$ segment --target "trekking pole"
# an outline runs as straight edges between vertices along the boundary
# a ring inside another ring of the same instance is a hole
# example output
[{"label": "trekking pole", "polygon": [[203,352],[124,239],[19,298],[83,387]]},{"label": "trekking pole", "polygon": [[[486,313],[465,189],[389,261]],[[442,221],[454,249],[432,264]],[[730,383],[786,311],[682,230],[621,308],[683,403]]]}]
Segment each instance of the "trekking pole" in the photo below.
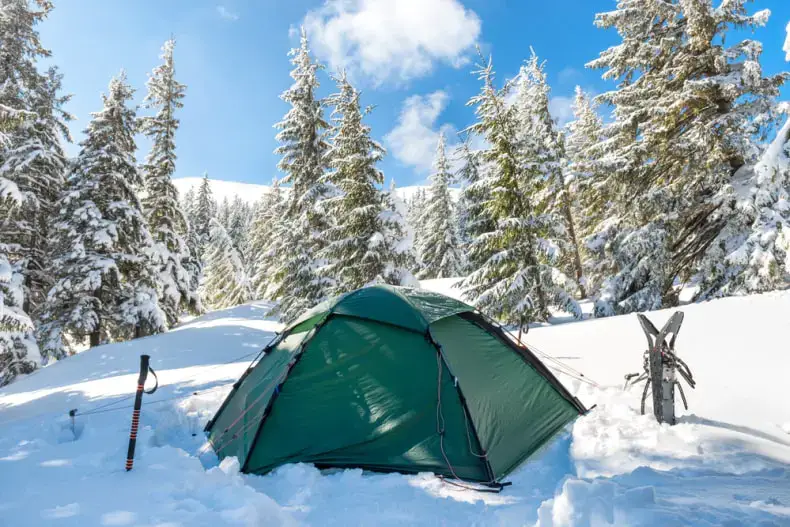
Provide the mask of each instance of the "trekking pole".
[{"label": "trekking pole", "polygon": [[[149,365],[149,355],[140,355],[140,370],[134,404],[132,418],[127,458],[125,467],[127,472],[133,468],[133,461],[139,424],[140,415],[143,393],[151,394],[155,392],[158,386],[158,378],[153,370]],[[156,379],[156,384],[150,391],[146,391],[144,387],[149,369]]]}]

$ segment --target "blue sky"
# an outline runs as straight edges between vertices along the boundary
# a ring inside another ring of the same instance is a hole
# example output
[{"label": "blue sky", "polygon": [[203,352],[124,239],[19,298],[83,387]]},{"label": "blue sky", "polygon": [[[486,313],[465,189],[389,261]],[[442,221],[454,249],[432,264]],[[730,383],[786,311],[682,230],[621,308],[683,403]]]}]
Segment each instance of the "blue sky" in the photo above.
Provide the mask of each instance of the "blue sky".
[{"label": "blue sky", "polygon": [[[176,177],[198,176],[206,170],[211,178],[267,184],[277,174],[273,126],[288,109],[277,96],[291,84],[287,51],[296,44],[295,28],[302,24],[308,27],[314,51],[328,68],[346,67],[363,94],[363,103],[376,106],[368,120],[374,135],[390,151],[381,168],[400,185],[422,182],[427,176],[437,135],[441,129],[452,138],[474,118],[465,103],[480,87],[472,72],[475,45],[492,54],[500,80],[514,75],[532,47],[546,61],[556,118],[566,120],[573,91],[577,84],[597,94],[613,87],[597,71],[585,70],[584,64],[617,40],[616,34],[593,27],[594,13],[614,9],[615,0],[135,0],[61,0],[40,28],[43,41],[64,74],[64,88],[75,96],[67,108],[78,118],[71,127],[78,141],[92,111],[100,109],[100,97],[110,78],[123,67],[137,90],[137,103],[143,100],[147,74],[158,63],[161,43],[172,35],[176,38],[177,77],[188,87],[177,140],[179,158]],[[763,67],[770,74],[788,67],[781,50],[790,13],[789,0],[757,0],[751,7],[772,10],[771,21],[754,36],[764,44]],[[333,92],[332,81],[324,74],[321,89],[322,96]]]}]

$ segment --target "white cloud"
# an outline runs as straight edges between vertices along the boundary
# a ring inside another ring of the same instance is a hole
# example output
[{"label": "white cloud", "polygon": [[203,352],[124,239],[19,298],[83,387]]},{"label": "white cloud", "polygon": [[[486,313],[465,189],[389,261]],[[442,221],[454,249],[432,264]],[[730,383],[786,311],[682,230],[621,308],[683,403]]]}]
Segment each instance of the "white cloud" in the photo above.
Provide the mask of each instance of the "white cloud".
[{"label": "white cloud", "polygon": [[569,84],[574,82],[578,79],[582,77],[582,73],[578,70],[572,67],[568,66],[560,71],[557,76],[558,82],[561,84]]},{"label": "white cloud", "polygon": [[222,5],[218,5],[216,8],[218,15],[222,18],[229,21],[236,21],[240,18],[238,14],[229,10],[229,9]]},{"label": "white cloud", "polygon": [[417,173],[428,174],[432,167],[440,132],[444,132],[447,142],[447,152],[451,153],[457,142],[456,130],[452,125],[446,124],[437,128],[436,124],[439,116],[446,107],[450,96],[445,92],[440,90],[424,96],[416,95],[408,97],[404,102],[396,127],[387,134],[384,139],[392,155],[401,162],[416,169]]},{"label": "white cloud", "polygon": [[786,60],[790,62],[790,22],[789,22],[786,28],[787,35],[786,40],[784,44],[783,49],[786,53]]},{"label": "white cloud", "polygon": [[572,106],[574,102],[574,97],[570,96],[556,96],[549,99],[549,110],[552,116],[557,123],[559,127],[563,127],[574,118]]},{"label": "white cloud", "polygon": [[332,69],[346,68],[354,76],[361,74],[372,79],[376,85],[390,79],[401,82],[427,74],[431,71],[435,62],[445,62],[457,67],[465,63],[467,54],[477,41],[481,27],[481,19],[471,10],[467,9],[457,0],[326,0],[321,8],[308,12],[303,22],[315,52],[322,60],[328,61]]}]

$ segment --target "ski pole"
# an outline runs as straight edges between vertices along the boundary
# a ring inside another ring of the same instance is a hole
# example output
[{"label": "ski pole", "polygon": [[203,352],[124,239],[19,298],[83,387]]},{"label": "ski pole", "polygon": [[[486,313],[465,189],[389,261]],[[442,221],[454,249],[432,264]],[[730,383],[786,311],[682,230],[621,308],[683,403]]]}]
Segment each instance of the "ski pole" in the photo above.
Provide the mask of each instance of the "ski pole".
[{"label": "ski pole", "polygon": [[[133,410],[127,457],[125,468],[129,472],[133,467],[133,461],[139,424],[142,400],[143,393],[151,394],[155,392],[158,386],[158,379],[154,371],[149,365],[149,355],[140,355],[140,369]],[[153,389],[149,391],[145,391],[144,387],[149,369],[155,378],[156,383]]]}]

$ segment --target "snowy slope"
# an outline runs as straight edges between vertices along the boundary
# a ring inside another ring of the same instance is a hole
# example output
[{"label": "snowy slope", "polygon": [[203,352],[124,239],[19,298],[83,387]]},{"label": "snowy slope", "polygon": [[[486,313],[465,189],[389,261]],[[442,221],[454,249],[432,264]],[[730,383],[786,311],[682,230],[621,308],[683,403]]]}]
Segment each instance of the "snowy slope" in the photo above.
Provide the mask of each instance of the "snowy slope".
[{"label": "snowy slope", "polygon": [[[512,475],[513,485],[500,495],[474,493],[447,486],[432,476],[369,475],[353,470],[324,474],[307,465],[286,466],[265,477],[241,475],[230,461],[218,466],[212,453],[197,456],[203,443],[201,429],[252,356],[271,338],[279,325],[263,317],[268,305],[259,302],[205,315],[168,334],[94,349],[51,366],[0,390],[0,525],[184,525],[704,525],[790,525],[790,406],[786,402],[786,377],[790,364],[786,348],[786,315],[790,310],[790,292],[716,301],[684,308],[686,319],[676,347],[698,377],[697,391],[688,390],[690,409],[675,427],[662,426],[638,414],[639,393],[620,390],[624,374],[640,369],[644,340],[634,315],[533,329],[526,341],[586,375],[598,388],[563,375],[563,381],[589,405],[599,405],[542,453]],[[123,471],[130,416],[128,397],[135,387],[139,354],[149,353],[162,385],[144,407],[135,468],[130,474]],[[65,412],[79,408],[74,434]],[[654,323],[661,324],[670,312],[651,313]],[[449,281],[428,281],[426,287],[447,288]]]},{"label": "snowy slope", "polygon": [[[210,179],[210,185],[214,199],[219,203],[226,199],[231,203],[236,196],[240,197],[245,201],[249,203],[256,203],[270,187],[269,185],[242,183],[236,182]],[[192,187],[196,190],[202,179],[199,177],[186,177],[184,178],[177,178],[172,180],[182,198]]]},{"label": "snowy slope", "polygon": [[[226,197],[230,202],[237,196],[250,203],[256,203],[260,198],[270,187],[269,185],[244,183],[210,179],[210,183],[214,199],[221,203]],[[202,179],[198,177],[188,177],[182,178],[172,179],[181,197],[192,188],[196,188]],[[427,189],[427,186],[407,186],[396,188],[396,194],[402,200],[410,200],[419,189]],[[457,189],[450,189],[451,194],[456,199],[460,191]]]}]

